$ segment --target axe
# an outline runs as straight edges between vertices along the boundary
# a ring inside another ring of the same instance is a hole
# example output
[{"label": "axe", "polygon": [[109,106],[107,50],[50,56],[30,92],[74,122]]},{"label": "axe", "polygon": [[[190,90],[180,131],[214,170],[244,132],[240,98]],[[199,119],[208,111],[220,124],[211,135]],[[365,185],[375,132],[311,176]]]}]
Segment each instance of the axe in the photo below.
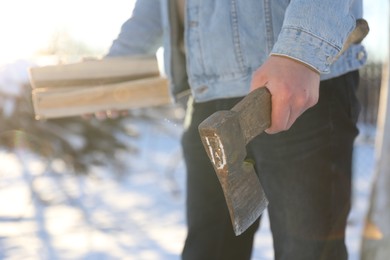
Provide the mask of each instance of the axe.
[{"label": "axe", "polygon": [[[250,160],[247,159],[246,146],[253,138],[259,135],[271,125],[271,95],[267,88],[263,87],[253,91],[245,97],[229,111],[218,111],[213,114],[202,122],[198,127],[202,142],[217,175],[223,190],[232,223],[234,231],[237,236],[244,232],[262,213],[269,203],[267,199],[258,177]],[[362,19],[358,19],[354,30],[348,37],[340,53],[336,58],[352,44],[360,43],[368,33],[369,29],[366,21]]]}]

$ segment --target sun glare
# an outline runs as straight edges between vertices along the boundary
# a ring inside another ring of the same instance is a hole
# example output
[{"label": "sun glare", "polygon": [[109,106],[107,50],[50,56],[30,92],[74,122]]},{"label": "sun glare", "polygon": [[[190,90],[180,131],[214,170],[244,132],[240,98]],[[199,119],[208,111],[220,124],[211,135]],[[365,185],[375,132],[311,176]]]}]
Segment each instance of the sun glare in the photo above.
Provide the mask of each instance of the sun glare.
[{"label": "sun glare", "polygon": [[33,57],[38,52],[48,47],[57,33],[66,33],[75,40],[92,49],[103,49],[108,48],[112,41],[119,32],[121,24],[130,16],[134,4],[134,0],[118,0],[114,1],[104,0],[97,1],[93,0],[85,0],[81,1],[75,0],[14,0],[10,1],[0,1],[0,64],[17,59],[24,59]]}]

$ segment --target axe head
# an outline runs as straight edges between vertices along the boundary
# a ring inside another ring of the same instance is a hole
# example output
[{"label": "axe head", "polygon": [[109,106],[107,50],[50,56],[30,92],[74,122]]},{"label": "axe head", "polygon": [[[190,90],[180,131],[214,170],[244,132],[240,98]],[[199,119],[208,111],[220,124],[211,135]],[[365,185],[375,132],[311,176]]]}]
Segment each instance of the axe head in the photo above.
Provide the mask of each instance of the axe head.
[{"label": "axe head", "polygon": [[[199,125],[199,130],[202,142],[218,177],[223,190],[235,234],[239,235],[245,231],[251,224],[257,220],[267,206],[268,202],[252,163],[246,161],[246,145],[248,141],[248,129],[257,124],[252,121],[262,121],[260,127],[256,127],[257,131],[265,130],[269,126],[270,108],[270,96],[265,87],[245,97],[236,107],[229,111],[218,111],[209,117]],[[248,116],[253,114],[257,115],[251,120],[251,126],[245,127],[248,123]],[[262,113],[258,110],[260,105],[263,109]],[[267,115],[265,120],[259,114]],[[242,104],[252,104],[252,106],[248,106]],[[253,104],[258,104],[258,106],[253,106]],[[252,113],[248,110],[255,111]]]}]

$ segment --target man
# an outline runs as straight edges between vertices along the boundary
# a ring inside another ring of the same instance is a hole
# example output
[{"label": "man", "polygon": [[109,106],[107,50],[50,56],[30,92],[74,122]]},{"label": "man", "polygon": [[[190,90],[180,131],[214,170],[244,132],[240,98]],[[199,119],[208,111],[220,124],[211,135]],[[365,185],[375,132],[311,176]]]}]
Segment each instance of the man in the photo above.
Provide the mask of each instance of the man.
[{"label": "man", "polygon": [[184,157],[187,167],[187,211],[188,233],[182,255],[183,259],[250,259],[254,235],[259,225],[259,220],[243,234],[238,237],[234,235],[221,187],[201,143],[197,129],[200,122],[216,111],[230,108],[250,91],[260,87],[267,87],[272,95],[272,123],[269,129],[250,143],[248,153],[254,160],[262,185],[269,200],[269,213],[276,259],[348,259],[344,241],[346,222],[350,206],[352,149],[354,139],[358,132],[356,125],[359,109],[355,94],[358,81],[358,70],[366,61],[365,49],[359,44],[352,46],[337,61],[336,57],[348,35],[354,28],[356,19],[362,16],[362,0],[319,0],[209,1],[189,0],[185,3],[180,0],[143,0],[137,2],[131,18],[125,22],[119,35],[110,49],[108,56],[153,54],[161,44],[164,48],[165,71],[170,80],[174,97],[189,88],[193,99],[190,124],[184,134],[182,141]]}]

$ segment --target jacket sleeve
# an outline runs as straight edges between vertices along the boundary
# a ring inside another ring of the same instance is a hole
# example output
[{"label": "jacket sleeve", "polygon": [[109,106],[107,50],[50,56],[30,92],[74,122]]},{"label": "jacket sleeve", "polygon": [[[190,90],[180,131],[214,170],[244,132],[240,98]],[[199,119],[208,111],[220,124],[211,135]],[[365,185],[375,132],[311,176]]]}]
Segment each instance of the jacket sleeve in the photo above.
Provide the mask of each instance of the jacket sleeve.
[{"label": "jacket sleeve", "polygon": [[271,55],[279,55],[289,57],[304,63],[321,73],[329,73],[331,64],[334,62],[335,58],[342,48],[344,42],[349,34],[354,28],[357,20],[350,14],[351,0],[291,0],[286,12],[282,28],[277,40],[271,52]]},{"label": "jacket sleeve", "polygon": [[157,49],[161,46],[162,36],[161,9],[159,0],[138,0],[135,4],[132,15],[122,26],[119,35],[113,42],[106,57],[118,56],[142,55],[152,55],[156,53]]}]

